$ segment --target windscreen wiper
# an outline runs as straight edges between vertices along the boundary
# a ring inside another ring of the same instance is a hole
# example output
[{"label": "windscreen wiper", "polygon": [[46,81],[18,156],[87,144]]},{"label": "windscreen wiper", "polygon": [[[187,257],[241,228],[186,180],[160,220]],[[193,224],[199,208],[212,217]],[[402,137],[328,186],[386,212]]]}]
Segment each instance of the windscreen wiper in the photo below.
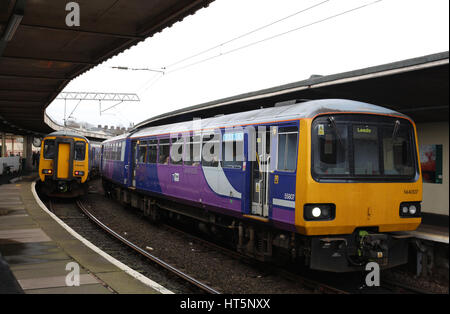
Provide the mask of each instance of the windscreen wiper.
[{"label": "windscreen wiper", "polygon": [[343,142],[340,135],[339,131],[336,125],[335,120],[333,116],[329,116],[331,117],[328,117],[328,121],[329,121],[336,134],[338,138],[338,140],[341,146],[343,146]]},{"label": "windscreen wiper", "polygon": [[394,129],[392,135],[392,140],[394,141],[397,136],[399,128],[400,128],[400,121],[398,120],[395,121]]}]

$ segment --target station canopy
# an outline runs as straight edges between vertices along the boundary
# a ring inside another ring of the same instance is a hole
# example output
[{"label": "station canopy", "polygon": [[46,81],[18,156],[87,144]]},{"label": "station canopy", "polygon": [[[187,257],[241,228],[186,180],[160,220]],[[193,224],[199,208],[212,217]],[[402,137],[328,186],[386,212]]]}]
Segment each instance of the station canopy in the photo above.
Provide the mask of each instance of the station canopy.
[{"label": "station canopy", "polygon": [[211,3],[212,0],[76,0],[80,8],[80,26],[67,27],[65,18],[72,10],[66,11],[66,4],[71,1],[49,0],[0,0],[0,132],[9,132],[17,134],[44,134],[53,131],[44,121],[44,110],[72,79],[110,58],[140,42]]},{"label": "station canopy", "polygon": [[309,100],[331,98],[341,98],[365,102],[389,108],[408,115],[416,122],[427,122],[448,121],[449,111],[449,51],[382,65],[326,76],[314,75],[305,80],[209,102],[181,109],[148,119],[138,124],[135,128],[142,128],[148,126],[191,120],[195,118],[206,118],[218,115],[274,106],[278,103],[293,100]]}]

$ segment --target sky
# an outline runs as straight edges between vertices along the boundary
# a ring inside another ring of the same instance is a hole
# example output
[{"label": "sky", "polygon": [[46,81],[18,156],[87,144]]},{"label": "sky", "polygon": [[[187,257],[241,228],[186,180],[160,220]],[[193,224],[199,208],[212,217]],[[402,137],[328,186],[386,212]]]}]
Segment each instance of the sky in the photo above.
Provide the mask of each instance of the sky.
[{"label": "sky", "polygon": [[[99,115],[99,102],[82,101],[73,114],[77,120],[94,124],[128,126],[163,113],[223,98],[306,79],[313,75],[326,75],[344,72],[449,50],[449,0],[274,0],[216,0],[208,7],[203,9],[83,74],[69,83],[63,91],[137,93],[141,102],[125,102]],[[64,118],[64,100],[55,100],[47,109],[47,113],[61,124]],[[116,66],[162,70],[166,73],[112,69]],[[78,101],[67,101],[67,116],[73,109]],[[101,106],[102,110],[117,103],[103,102]]]}]

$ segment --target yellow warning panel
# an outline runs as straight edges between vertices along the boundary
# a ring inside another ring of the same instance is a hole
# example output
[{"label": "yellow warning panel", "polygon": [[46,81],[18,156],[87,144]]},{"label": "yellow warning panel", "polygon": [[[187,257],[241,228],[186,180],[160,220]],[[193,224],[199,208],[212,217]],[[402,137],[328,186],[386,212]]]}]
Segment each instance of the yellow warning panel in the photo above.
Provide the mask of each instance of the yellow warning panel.
[{"label": "yellow warning panel", "polygon": [[69,169],[70,149],[70,144],[66,143],[60,143],[58,146],[58,158],[57,173],[57,177],[60,178],[68,178],[69,176]]}]

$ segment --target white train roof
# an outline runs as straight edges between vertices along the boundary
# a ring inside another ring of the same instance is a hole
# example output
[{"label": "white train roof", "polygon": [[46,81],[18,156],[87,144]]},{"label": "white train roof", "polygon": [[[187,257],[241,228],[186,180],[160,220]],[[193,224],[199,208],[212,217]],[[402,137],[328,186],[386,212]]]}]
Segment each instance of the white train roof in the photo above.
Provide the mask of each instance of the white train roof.
[{"label": "white train roof", "polygon": [[[401,116],[407,118],[404,114],[379,106],[356,101],[341,99],[326,99],[322,100],[315,100],[277,107],[266,108],[243,112],[224,115],[198,120],[182,122],[158,126],[148,127],[131,134],[131,138],[140,137],[146,137],[160,134],[179,133],[194,130],[209,130],[218,128],[229,127],[252,124],[266,123],[276,121],[292,120],[306,118],[312,118],[319,114],[331,112],[345,112],[370,113]],[[120,138],[118,137],[108,140],[109,141],[116,140],[128,136],[123,134]]]}]

